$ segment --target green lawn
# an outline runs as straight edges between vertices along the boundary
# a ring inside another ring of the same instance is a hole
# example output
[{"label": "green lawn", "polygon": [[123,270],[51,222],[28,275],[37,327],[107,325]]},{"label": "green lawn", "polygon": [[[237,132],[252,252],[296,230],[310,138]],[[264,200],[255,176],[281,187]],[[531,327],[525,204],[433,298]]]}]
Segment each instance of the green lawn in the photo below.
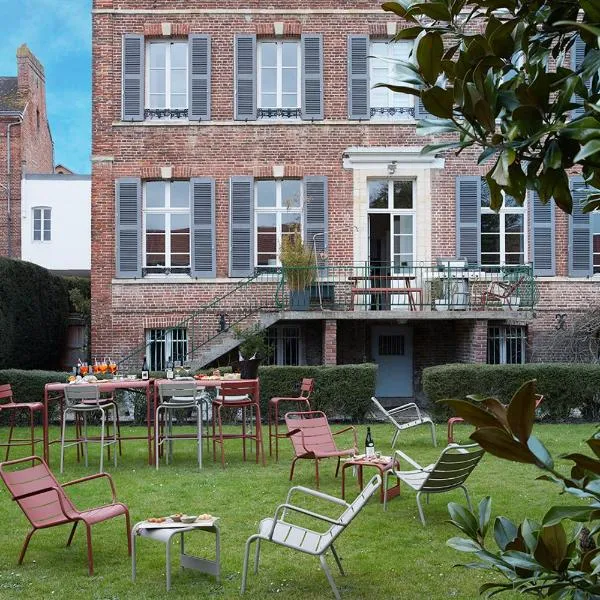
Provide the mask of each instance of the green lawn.
[{"label": "green lawn", "polygon": [[[268,459],[266,467],[241,460],[241,448],[235,440],[226,445],[227,466],[224,470],[205,453],[205,469],[197,472],[192,442],[176,443],[175,463],[158,471],[148,466],[145,442],[125,442],[117,470],[106,460],[106,468],[113,475],[119,498],[130,507],[132,524],[147,517],[182,512],[197,514],[207,512],[221,517],[222,553],[222,582],[192,571],[180,572],[173,558],[172,598],[238,598],[244,545],[248,536],[256,532],[258,520],[271,514],[287,493],[292,446],[284,440],[278,464]],[[491,577],[487,572],[452,567],[469,556],[446,547],[446,540],[458,532],[447,523],[447,502],[465,500],[460,491],[433,497],[425,509],[428,524],[424,528],[418,519],[415,494],[404,485],[401,496],[390,501],[385,514],[377,498],[372,500],[336,544],[348,576],[340,577],[331,556],[329,562],[344,599],[476,598],[479,585]],[[0,598],[74,598],[113,599],[165,597],[164,545],[145,539],[138,539],[138,580],[132,584],[122,517],[94,527],[95,577],[87,576],[84,529],[78,530],[71,548],[64,547],[69,531],[67,526],[40,531],[33,536],[23,566],[15,564],[29,524],[3,487],[0,493]],[[570,496],[559,496],[555,485],[534,479],[540,473],[531,466],[508,463],[487,455],[470,478],[467,485],[475,502],[487,494],[493,497],[493,515],[500,514],[519,520],[527,516],[539,519],[552,504],[574,502]],[[333,597],[317,559],[263,543],[259,575],[249,574],[247,598],[275,597],[313,599]],[[592,425],[537,425],[535,431],[553,453],[584,450],[584,442],[596,428]],[[423,464],[433,461],[444,444],[445,428],[441,424],[438,428],[438,450],[431,447],[428,429],[413,429],[401,436],[401,449]],[[106,483],[101,481],[70,489],[80,509],[107,500]],[[98,453],[94,451],[89,469],[77,464],[73,448],[68,450],[62,482],[96,472]],[[340,496],[342,483],[334,477],[335,461],[321,463],[321,491]],[[296,469],[294,484],[314,487],[314,463],[300,460]],[[389,454],[392,428],[384,424],[371,427],[377,449]],[[209,552],[213,546],[212,534],[189,535],[188,551]],[[456,428],[457,439],[467,439],[469,428],[463,425]],[[354,478],[347,481],[347,500],[357,489]],[[58,445],[52,447],[53,466],[58,473]],[[364,439],[366,427],[358,426],[359,445]]]}]

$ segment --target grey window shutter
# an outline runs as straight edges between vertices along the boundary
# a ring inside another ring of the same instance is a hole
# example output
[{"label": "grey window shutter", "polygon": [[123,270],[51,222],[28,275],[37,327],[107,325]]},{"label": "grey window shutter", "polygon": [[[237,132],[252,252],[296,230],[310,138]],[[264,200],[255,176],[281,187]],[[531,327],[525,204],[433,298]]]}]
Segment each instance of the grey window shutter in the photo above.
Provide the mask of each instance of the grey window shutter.
[{"label": "grey window shutter", "polygon": [[248,277],[254,274],[254,229],[253,191],[254,183],[253,177],[245,176],[235,176],[230,178],[230,277]]},{"label": "grey window shutter", "polygon": [[311,247],[316,246],[317,251],[321,252],[325,250],[327,246],[328,226],[328,179],[324,176],[306,176],[304,180],[305,206],[304,215],[304,231],[306,243]]},{"label": "grey window shutter", "polygon": [[234,112],[236,120],[255,120],[257,107],[256,100],[256,34],[237,34],[235,38],[235,95],[234,102],[235,108]]},{"label": "grey window shutter", "polygon": [[321,121],[324,117],[323,97],[324,93],[323,70],[323,38],[322,34],[302,34],[301,38],[302,48],[302,105],[301,115],[303,119],[308,120],[317,119]]},{"label": "grey window shutter", "polygon": [[352,120],[370,119],[370,90],[368,57],[369,51],[369,35],[350,35],[348,38],[348,118]]},{"label": "grey window shutter", "polygon": [[583,213],[582,209],[585,204],[590,188],[586,187],[582,177],[574,177],[570,179],[570,184],[573,200],[573,204],[572,213],[569,218],[569,275],[575,277],[582,277],[592,275],[592,235],[591,218],[590,213]]},{"label": "grey window shutter", "polygon": [[[572,69],[575,70],[579,68],[583,62],[586,52],[586,45],[582,38],[578,35],[573,46],[572,45],[571,51]],[[572,118],[576,118],[584,114],[585,110],[583,106],[571,111]],[[576,94],[573,100],[576,102],[581,102],[584,100]],[[591,84],[591,80],[585,83],[589,88]]]},{"label": "grey window shutter", "polygon": [[532,237],[532,257],[534,276],[555,276],[555,205],[553,201],[548,201],[545,205],[541,203],[539,196],[536,192],[532,192],[529,196],[531,204],[532,226],[531,225]]},{"label": "grey window shutter", "polygon": [[141,245],[141,180],[137,178],[119,178],[116,182],[116,278],[127,278],[142,277]]},{"label": "grey window shutter", "polygon": [[122,117],[124,121],[140,121],[144,120],[144,82],[145,78],[144,67],[144,36],[136,34],[125,34],[123,38],[122,77]]},{"label": "grey window shutter", "polygon": [[191,274],[195,277],[216,277],[215,223],[215,181],[211,178],[196,178],[191,180],[192,207],[191,232]]},{"label": "grey window shutter", "polygon": [[189,36],[189,110],[189,120],[197,121],[210,119],[211,91],[211,40],[209,35],[201,34],[193,34]]},{"label": "grey window shutter", "polygon": [[467,259],[469,266],[477,266],[480,261],[480,215],[482,182],[480,176],[459,176],[456,181],[457,256]]}]

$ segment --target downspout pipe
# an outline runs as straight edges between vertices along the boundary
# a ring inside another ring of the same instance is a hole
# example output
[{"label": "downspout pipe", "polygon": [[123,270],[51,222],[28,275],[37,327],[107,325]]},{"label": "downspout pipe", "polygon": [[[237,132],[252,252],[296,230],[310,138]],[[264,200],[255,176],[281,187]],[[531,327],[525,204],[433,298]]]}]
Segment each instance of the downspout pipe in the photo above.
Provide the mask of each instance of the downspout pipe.
[{"label": "downspout pipe", "polygon": [[11,127],[22,124],[22,116],[16,121],[12,122],[7,125],[7,245],[8,243],[7,254],[8,258],[12,258],[12,223],[11,200],[11,179],[12,181],[11,172]]}]

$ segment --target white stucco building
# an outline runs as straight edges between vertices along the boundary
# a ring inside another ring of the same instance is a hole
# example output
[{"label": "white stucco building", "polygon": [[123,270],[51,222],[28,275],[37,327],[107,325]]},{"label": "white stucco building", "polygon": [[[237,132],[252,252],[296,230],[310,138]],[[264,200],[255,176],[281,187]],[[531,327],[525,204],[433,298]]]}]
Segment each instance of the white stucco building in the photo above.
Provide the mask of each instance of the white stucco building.
[{"label": "white stucco building", "polygon": [[89,275],[91,262],[91,179],[90,175],[49,174],[26,174],[22,180],[21,229],[21,258],[56,272],[85,275]]}]

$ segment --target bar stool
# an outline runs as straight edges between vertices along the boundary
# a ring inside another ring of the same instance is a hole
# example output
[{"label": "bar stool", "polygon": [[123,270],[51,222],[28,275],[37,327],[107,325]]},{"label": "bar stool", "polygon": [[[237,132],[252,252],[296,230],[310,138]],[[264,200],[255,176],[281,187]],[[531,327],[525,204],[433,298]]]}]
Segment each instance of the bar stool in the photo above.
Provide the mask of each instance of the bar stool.
[{"label": "bar stool", "polygon": [[[86,468],[88,464],[88,442],[100,443],[100,472],[103,473],[103,466],[104,448],[107,446],[110,460],[110,445],[118,445],[117,407],[113,397],[101,398],[99,385],[88,385],[74,384],[64,387],[65,406],[62,416],[60,462],[60,472],[63,473],[64,465],[64,448],[75,445],[82,445]],[[101,412],[100,437],[88,437],[87,430],[87,415],[96,412]],[[67,443],[66,437],[66,428],[67,416],[70,412],[74,414],[76,423],[76,437],[74,441]],[[107,413],[112,411],[113,433],[111,438],[106,439],[105,432]],[[77,428],[77,420],[79,416],[83,416],[83,432]],[[115,448],[114,457],[114,466],[117,467],[117,452]]]},{"label": "bar stool", "polygon": [[[269,401],[268,408],[269,440],[269,444],[270,456],[272,456],[272,439],[275,438],[276,461],[278,461],[278,440],[287,437],[286,433],[278,434],[279,412],[279,404],[283,402],[300,403],[305,405],[307,411],[311,411],[310,398],[314,390],[314,379],[310,378],[303,378],[300,387],[300,396],[296,397],[274,397]],[[274,426],[274,433],[272,433],[272,426]]]},{"label": "bar stool", "polygon": [[[172,444],[175,439],[193,439],[197,441],[198,468],[202,469],[202,401],[199,394],[204,391],[203,387],[198,387],[194,381],[171,382],[159,384],[160,403],[156,409],[155,420],[155,445],[156,467],[158,471],[160,456],[160,446],[166,442],[168,447],[165,453],[167,465],[172,457]],[[197,430],[196,434],[173,434],[173,414],[175,410],[190,409],[196,412]],[[160,418],[161,411],[165,413],[167,431],[164,433]]]},{"label": "bar stool", "polygon": [[[44,405],[40,402],[22,403],[13,402],[12,390],[10,384],[0,384],[0,414],[4,411],[9,411],[9,433],[7,443],[1,443],[0,447],[6,447],[5,461],[9,460],[9,453],[12,446],[26,446],[31,445],[31,456],[35,455],[35,444],[43,441],[43,438],[35,438],[34,412],[43,412]],[[29,410],[30,434],[30,439],[18,438],[13,439],[13,433],[15,425],[15,420],[16,412],[20,410]],[[5,402],[1,401],[8,400]]]},{"label": "bar stool", "polygon": [[[246,439],[256,440],[256,463],[261,453],[263,466],[265,465],[259,398],[254,398],[254,387],[250,385],[229,384],[223,383],[217,389],[217,396],[213,401],[213,451],[214,461],[216,461],[216,444],[221,444],[221,459],[222,467],[225,468],[224,449],[224,439],[242,439],[243,449],[243,459],[246,460]],[[222,408],[242,410],[242,433],[223,433],[222,418]],[[254,412],[256,426],[254,431],[246,429],[246,409]]]}]

